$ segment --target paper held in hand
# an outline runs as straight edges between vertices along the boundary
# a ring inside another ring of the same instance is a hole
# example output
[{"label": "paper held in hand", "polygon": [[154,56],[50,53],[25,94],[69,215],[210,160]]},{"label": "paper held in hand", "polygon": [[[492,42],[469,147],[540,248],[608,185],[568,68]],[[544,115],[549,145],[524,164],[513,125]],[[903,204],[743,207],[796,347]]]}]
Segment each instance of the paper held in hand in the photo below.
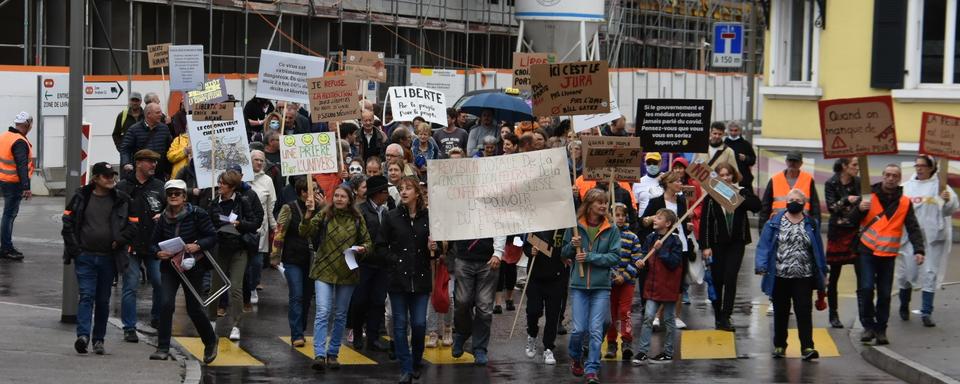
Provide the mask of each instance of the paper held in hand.
[{"label": "paper held in hand", "polygon": [[358,263],[356,257],[357,252],[360,248],[360,246],[353,246],[343,251],[345,259],[347,265],[350,270],[354,270],[358,268]]},{"label": "paper held in hand", "polygon": [[161,250],[167,252],[174,254],[181,252],[185,249],[185,244],[181,237],[176,237],[171,239],[160,242],[158,245]]}]

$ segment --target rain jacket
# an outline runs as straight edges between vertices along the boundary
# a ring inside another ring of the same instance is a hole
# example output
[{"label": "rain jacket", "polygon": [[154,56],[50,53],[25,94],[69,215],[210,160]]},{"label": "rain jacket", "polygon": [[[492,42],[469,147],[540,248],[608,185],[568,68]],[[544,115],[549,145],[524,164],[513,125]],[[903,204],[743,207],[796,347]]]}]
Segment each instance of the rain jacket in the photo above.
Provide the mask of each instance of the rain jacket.
[{"label": "rain jacket", "polygon": [[587,255],[582,265],[585,277],[580,277],[579,271],[580,267],[576,261],[577,249],[570,242],[573,236],[573,229],[569,229],[565,232],[562,256],[574,261],[570,274],[570,288],[590,290],[595,289],[603,289],[607,290],[611,289],[610,268],[616,266],[620,261],[621,240],[619,230],[606,219],[601,223],[596,238],[588,238],[586,220],[582,218],[578,221],[576,230],[580,237],[583,250]]}]

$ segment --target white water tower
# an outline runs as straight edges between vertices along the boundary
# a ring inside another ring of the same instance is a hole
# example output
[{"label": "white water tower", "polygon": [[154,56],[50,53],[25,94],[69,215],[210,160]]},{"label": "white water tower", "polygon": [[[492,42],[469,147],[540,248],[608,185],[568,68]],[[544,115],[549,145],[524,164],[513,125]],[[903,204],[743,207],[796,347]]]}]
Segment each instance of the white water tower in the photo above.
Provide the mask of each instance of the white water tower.
[{"label": "white water tower", "polygon": [[592,59],[599,60],[599,37],[598,32],[600,23],[604,22],[604,0],[515,0],[515,17],[520,23],[516,52],[524,51],[523,45],[527,45],[527,52],[553,52],[557,54],[560,62],[576,61]]}]

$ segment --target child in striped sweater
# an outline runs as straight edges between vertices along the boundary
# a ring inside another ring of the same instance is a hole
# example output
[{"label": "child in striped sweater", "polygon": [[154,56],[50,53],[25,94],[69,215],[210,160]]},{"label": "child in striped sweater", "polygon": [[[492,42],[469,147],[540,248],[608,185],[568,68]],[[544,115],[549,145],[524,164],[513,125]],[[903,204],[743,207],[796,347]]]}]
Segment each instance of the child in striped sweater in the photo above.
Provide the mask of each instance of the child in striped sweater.
[{"label": "child in striped sweater", "polygon": [[636,281],[638,271],[634,263],[641,258],[641,242],[637,235],[629,230],[627,207],[621,203],[616,203],[613,210],[615,222],[620,230],[621,240],[620,261],[615,267],[611,268],[611,275],[612,287],[610,295],[611,322],[607,330],[606,337],[608,347],[604,358],[611,359],[616,357],[617,350],[618,320],[620,324],[619,330],[622,341],[622,349],[621,358],[628,362],[633,355],[632,348],[633,335],[630,314],[634,293],[634,285]]}]

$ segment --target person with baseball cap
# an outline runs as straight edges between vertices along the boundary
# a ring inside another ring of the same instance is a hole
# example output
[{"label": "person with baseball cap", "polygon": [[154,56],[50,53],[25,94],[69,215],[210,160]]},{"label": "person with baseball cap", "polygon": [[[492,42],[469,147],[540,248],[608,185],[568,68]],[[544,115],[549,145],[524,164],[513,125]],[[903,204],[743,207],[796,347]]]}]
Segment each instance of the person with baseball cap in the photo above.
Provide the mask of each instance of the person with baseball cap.
[{"label": "person with baseball cap", "polygon": [[4,202],[2,217],[0,221],[0,257],[20,262],[23,258],[23,254],[13,246],[12,241],[13,224],[18,213],[21,200],[31,198],[30,178],[34,171],[32,145],[26,136],[32,128],[33,119],[28,112],[22,111],[15,116],[14,127],[10,127],[7,132],[0,134],[0,189],[2,189]]},{"label": "person with baseball cap", "polygon": [[117,116],[114,129],[112,133],[112,137],[116,147],[119,148],[124,136],[129,128],[135,124],[144,120],[145,114],[143,113],[142,102],[143,98],[139,92],[131,92],[129,99],[128,106]]},{"label": "person with baseball cap", "polygon": [[93,165],[91,182],[78,190],[69,201],[62,215],[62,234],[64,246],[64,263],[68,264],[74,261],[79,293],[75,349],[78,353],[85,354],[92,337],[93,351],[100,356],[104,354],[104,340],[113,280],[116,273],[126,269],[128,262],[126,248],[136,235],[136,219],[130,209],[129,196],[115,188],[117,172],[109,163],[100,162]]}]

